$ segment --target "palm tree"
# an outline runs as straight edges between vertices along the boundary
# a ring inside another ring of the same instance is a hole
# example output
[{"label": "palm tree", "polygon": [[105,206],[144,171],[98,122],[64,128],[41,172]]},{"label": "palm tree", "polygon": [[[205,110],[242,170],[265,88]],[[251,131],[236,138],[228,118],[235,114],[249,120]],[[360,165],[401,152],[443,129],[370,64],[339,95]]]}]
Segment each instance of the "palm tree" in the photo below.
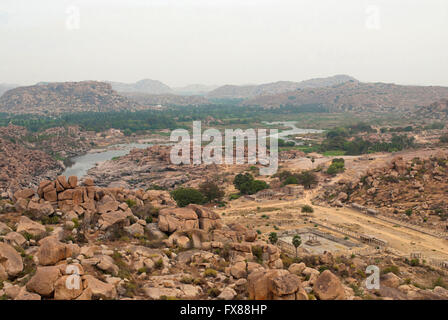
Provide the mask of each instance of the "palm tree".
[{"label": "palm tree", "polygon": [[294,245],[296,252],[296,259],[297,257],[297,253],[298,247],[302,244],[301,237],[299,235],[295,235],[292,240],[292,244]]}]

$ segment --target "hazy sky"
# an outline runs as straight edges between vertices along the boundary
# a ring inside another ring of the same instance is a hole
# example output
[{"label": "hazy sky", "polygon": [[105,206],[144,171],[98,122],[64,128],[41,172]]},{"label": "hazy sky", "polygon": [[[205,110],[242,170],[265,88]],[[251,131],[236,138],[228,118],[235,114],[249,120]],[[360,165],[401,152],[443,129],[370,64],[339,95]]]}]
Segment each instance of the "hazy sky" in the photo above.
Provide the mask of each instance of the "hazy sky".
[{"label": "hazy sky", "polygon": [[171,86],[179,86],[193,83],[214,84],[232,84],[262,83],[283,80],[296,81],[339,74],[348,74],[362,81],[393,82],[403,84],[448,85],[448,0],[121,0],[0,0],[0,82],[28,84],[44,81],[106,80],[132,82],[145,78],[157,79]]}]

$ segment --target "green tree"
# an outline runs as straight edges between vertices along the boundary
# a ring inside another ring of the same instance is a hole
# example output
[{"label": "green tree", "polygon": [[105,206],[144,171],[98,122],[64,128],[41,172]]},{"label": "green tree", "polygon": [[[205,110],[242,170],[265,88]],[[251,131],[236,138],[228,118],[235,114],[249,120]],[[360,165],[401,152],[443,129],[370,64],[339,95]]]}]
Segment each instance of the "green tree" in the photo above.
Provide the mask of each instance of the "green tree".
[{"label": "green tree", "polygon": [[203,194],[199,191],[197,189],[191,188],[185,188],[181,187],[171,192],[171,194],[173,198],[176,202],[179,207],[184,207],[188,205],[189,204],[202,204],[205,202],[205,198]]},{"label": "green tree", "polygon": [[278,236],[276,232],[271,232],[269,236],[269,240],[271,244],[276,244],[278,241]]},{"label": "green tree", "polygon": [[295,235],[292,240],[292,244],[294,245],[296,252],[296,258],[298,254],[297,252],[298,248],[302,243],[301,238],[299,235]]},{"label": "green tree", "polygon": [[309,171],[305,171],[301,173],[297,176],[297,177],[299,184],[303,185],[305,188],[310,189],[313,185],[317,184],[317,178],[315,174],[313,172]]},{"label": "green tree", "polygon": [[269,188],[269,186],[265,181],[259,180],[254,180],[253,176],[251,174],[247,173],[245,174],[240,174],[236,175],[233,182],[235,186],[241,193],[242,194],[248,194],[248,195],[257,193],[259,191]]},{"label": "green tree", "polygon": [[206,182],[205,182],[200,185],[199,190],[205,197],[207,201],[207,202],[211,202],[215,200],[220,201],[221,201],[225,194],[223,190],[214,182],[210,181]]}]

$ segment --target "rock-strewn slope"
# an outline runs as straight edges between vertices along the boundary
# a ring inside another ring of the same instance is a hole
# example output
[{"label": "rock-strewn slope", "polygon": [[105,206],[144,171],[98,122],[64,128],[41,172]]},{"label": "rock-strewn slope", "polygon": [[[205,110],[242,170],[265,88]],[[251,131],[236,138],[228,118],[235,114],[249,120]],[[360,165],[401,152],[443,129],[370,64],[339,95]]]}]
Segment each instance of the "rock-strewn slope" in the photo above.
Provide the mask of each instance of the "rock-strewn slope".
[{"label": "rock-strewn slope", "polygon": [[80,82],[73,82],[51,83],[24,87],[20,87],[7,91],[0,99],[0,112],[13,113],[55,114],[67,112],[75,112],[90,111],[97,112],[127,110],[131,110],[139,105],[135,102],[130,100],[118,94],[112,89],[111,85],[106,83],[93,81],[84,81]]},{"label": "rock-strewn slope", "polygon": [[330,77],[306,80],[301,82],[283,81],[258,85],[248,85],[244,86],[230,85],[220,86],[206,95],[211,98],[226,99],[242,99],[253,98],[259,96],[279,94],[281,93],[293,91],[298,89],[327,87],[343,83],[349,81],[356,81],[356,79],[346,75],[338,75]]},{"label": "rock-strewn slope", "polygon": [[[12,198],[15,204],[1,203],[0,226],[0,295],[1,299],[30,300],[54,299],[60,300],[125,299],[253,299],[319,300],[398,299],[448,299],[448,290],[444,289],[446,276],[441,272],[419,265],[411,266],[400,260],[379,256],[369,258],[334,256],[329,253],[315,256],[300,248],[298,258],[287,257],[277,246],[258,240],[258,233],[238,224],[224,225],[218,214],[203,206],[193,205],[178,209],[166,191],[114,188],[99,188],[89,178],[79,184],[76,177],[59,176],[55,181],[42,181],[38,189],[25,189],[17,191]],[[384,271],[380,290],[366,290],[363,270],[371,263],[380,264]],[[421,278],[436,283],[426,289],[422,289]]]},{"label": "rock-strewn slope", "polygon": [[429,119],[442,121],[447,119],[448,117],[448,99],[442,99],[442,100],[432,103],[431,105],[419,108],[416,113],[418,117],[422,117],[424,119]]},{"label": "rock-strewn slope", "polygon": [[21,187],[32,185],[36,185],[43,177],[55,177],[58,172],[63,170],[64,166],[60,161],[56,161],[44,152],[39,150],[34,150],[27,148],[22,145],[0,137],[0,189],[7,190],[7,189],[16,190]]},{"label": "rock-strewn slope", "polygon": [[446,201],[446,193],[448,189],[448,155],[441,151],[428,158],[403,159],[403,157],[396,157],[387,166],[369,170],[360,180],[350,181],[340,180],[338,186],[330,186],[326,192],[319,197],[337,205],[342,205],[343,202],[352,203],[375,210],[391,217],[415,223],[441,231],[446,231],[447,227],[446,220],[448,216],[448,207]]},{"label": "rock-strewn slope", "polygon": [[320,106],[326,108],[331,112],[348,112],[352,111],[375,112],[404,112],[415,111],[417,106],[425,106],[432,103],[436,100],[448,97],[448,87],[420,86],[406,86],[382,83],[365,83],[354,81],[349,81],[344,83],[324,88],[301,89],[273,95],[266,95],[243,101],[243,105],[257,105],[265,107],[296,106]]}]

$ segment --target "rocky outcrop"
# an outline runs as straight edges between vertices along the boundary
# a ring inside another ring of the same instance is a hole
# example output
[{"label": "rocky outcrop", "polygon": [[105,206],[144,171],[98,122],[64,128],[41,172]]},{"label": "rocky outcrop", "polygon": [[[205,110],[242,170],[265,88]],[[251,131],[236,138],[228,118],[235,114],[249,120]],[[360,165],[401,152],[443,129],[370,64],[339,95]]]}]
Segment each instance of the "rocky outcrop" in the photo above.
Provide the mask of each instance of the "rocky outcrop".
[{"label": "rocky outcrop", "polygon": [[7,91],[0,99],[0,111],[10,113],[56,114],[67,112],[84,112],[88,111],[99,112],[109,111],[132,110],[139,106],[137,103],[117,94],[108,83],[92,81],[82,81],[80,82],[68,82],[41,84],[25,87],[20,87]]},{"label": "rocky outcrop", "polygon": [[302,287],[300,279],[295,275],[290,273],[286,270],[262,270],[258,271],[255,271],[248,276],[248,287],[249,299],[262,300],[269,300],[273,299],[284,300],[308,300],[308,296]]},{"label": "rocky outcrop", "polygon": [[346,298],[344,288],[341,282],[338,277],[334,275],[331,271],[326,270],[320,274],[313,286],[313,290],[318,298],[321,300],[342,300]]},{"label": "rocky outcrop", "polygon": [[23,269],[23,265],[22,258],[14,248],[9,245],[4,243],[0,243],[0,273],[6,274],[11,277],[18,275]]}]

